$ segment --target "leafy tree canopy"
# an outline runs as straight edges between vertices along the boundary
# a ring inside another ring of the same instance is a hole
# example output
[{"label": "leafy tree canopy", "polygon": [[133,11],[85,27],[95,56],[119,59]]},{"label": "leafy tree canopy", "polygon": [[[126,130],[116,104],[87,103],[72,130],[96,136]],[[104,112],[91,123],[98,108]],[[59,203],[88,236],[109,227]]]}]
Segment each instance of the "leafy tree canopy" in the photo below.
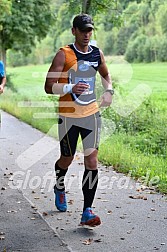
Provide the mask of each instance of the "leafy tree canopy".
[{"label": "leafy tree canopy", "polygon": [[[0,32],[0,42],[2,49],[2,55],[5,62],[5,54],[6,50],[11,48],[17,50],[24,52],[25,54],[31,51],[32,47],[35,43],[35,39],[39,40],[45,37],[48,32],[49,28],[53,21],[53,17],[51,9],[50,1],[40,0],[28,0],[30,1],[22,0],[12,0],[11,12],[9,16],[6,11],[4,18],[1,22],[2,29]],[[2,0],[8,2],[8,0]]]},{"label": "leafy tree canopy", "polygon": [[5,16],[10,14],[12,4],[12,0],[1,0],[0,3],[0,30],[4,29],[3,28],[3,24],[2,26],[3,23],[3,19],[4,21]]}]

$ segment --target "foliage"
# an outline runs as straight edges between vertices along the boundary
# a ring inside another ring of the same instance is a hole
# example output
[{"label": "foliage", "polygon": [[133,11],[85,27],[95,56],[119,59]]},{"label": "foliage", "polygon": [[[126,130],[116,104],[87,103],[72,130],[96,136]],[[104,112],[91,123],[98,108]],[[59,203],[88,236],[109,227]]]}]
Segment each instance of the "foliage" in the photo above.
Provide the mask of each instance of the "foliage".
[{"label": "foliage", "polygon": [[72,43],[74,40],[74,38],[70,30],[71,29],[67,30],[66,30],[62,33],[61,34],[56,41],[56,45],[55,45],[57,49],[65,45]]},{"label": "foliage", "polygon": [[156,18],[161,27],[162,31],[162,33],[167,35],[167,2],[166,4],[160,5],[156,14]]},{"label": "foliage", "polygon": [[3,28],[0,34],[0,42],[4,55],[6,50],[12,48],[12,49],[21,51],[26,54],[31,52],[32,48],[35,44],[35,39],[39,40],[46,36],[49,28],[53,21],[53,17],[50,4],[50,1],[40,0],[33,1],[35,0],[24,1],[12,0],[11,15],[6,15],[2,23]]},{"label": "foliage", "polygon": [[[161,61],[166,61],[166,56],[164,52],[166,49],[166,42],[165,42],[167,27],[167,22],[166,18],[167,14],[167,1],[160,0],[158,1],[154,0],[150,2],[148,1],[143,1],[139,4],[135,3],[129,4],[125,12],[129,12],[133,9],[134,13],[127,20],[126,26],[129,27],[132,23],[136,23],[137,27],[136,28],[136,32],[132,33],[128,43],[125,51],[126,53],[126,59],[131,62],[150,62],[158,60]],[[127,28],[123,28],[124,31]],[[143,40],[142,38],[143,35]]]},{"label": "foliage", "polygon": [[134,0],[122,0],[120,1],[123,8],[126,9],[129,4],[129,3],[134,2],[140,3],[142,0],[136,0],[138,1]]},{"label": "foliage", "polygon": [[158,45],[158,50],[157,55],[158,53],[157,58],[158,60],[163,62],[167,62],[167,52],[166,54],[167,50],[167,34],[165,37],[164,35],[161,39],[161,40]]},{"label": "foliage", "polygon": [[[102,36],[98,36],[97,39],[98,45],[101,47],[99,48],[103,48],[103,50],[105,54],[105,55],[109,55],[116,54],[116,42],[117,34],[117,30],[114,30],[113,28],[112,32],[108,32],[104,33],[103,31],[103,37],[101,33],[100,35]],[[102,38],[104,38],[104,45],[101,45]]]},{"label": "foliage", "polygon": [[7,73],[6,78],[7,82],[6,80],[6,87],[10,89],[12,92],[17,93],[17,89],[14,84],[12,80],[14,78],[14,74]]},{"label": "foliage", "polygon": [[133,62],[134,61],[139,62],[144,61],[145,57],[144,56],[144,46],[146,45],[147,37],[145,35],[141,34],[140,36],[137,36],[135,40],[128,44],[128,47],[126,51],[126,58],[129,62]]},{"label": "foliage", "polygon": [[26,65],[31,64],[39,64],[50,63],[53,58],[54,54],[53,49],[53,45],[54,43],[53,38],[52,38],[48,36],[40,42],[36,41],[35,44],[35,48],[33,48],[32,52],[25,57],[25,55],[21,51],[9,49],[7,52],[7,61],[9,66],[13,66],[13,67]]},{"label": "foliage", "polygon": [[6,15],[10,15],[11,12],[12,0],[1,0],[0,3],[0,32],[3,28],[3,22],[5,18]]},{"label": "foliage", "polygon": [[120,29],[117,35],[116,51],[115,54],[118,55],[123,55],[125,54],[128,42],[131,36],[136,30],[136,24],[132,24],[127,27],[121,28]]},{"label": "foliage", "polygon": [[117,2],[119,1],[109,0],[104,0],[103,2],[100,0],[83,0],[79,2],[78,0],[72,0],[68,1],[66,0],[66,1],[69,5],[69,10],[72,10],[74,14],[75,13],[87,13],[92,15],[93,16],[98,15],[96,14],[104,12],[103,13],[112,8],[117,8]]},{"label": "foliage", "polygon": [[157,60],[159,61],[166,62],[167,60],[167,56],[166,52],[167,48],[167,37],[166,35],[162,36],[160,41],[159,42],[159,37],[157,36],[148,37],[148,36],[142,34],[138,36],[135,39],[130,41],[127,47],[125,55],[127,61],[132,62],[152,62]]},{"label": "foliage", "polygon": [[17,51],[9,49],[7,53],[7,61],[9,66],[13,66],[13,67],[26,65],[28,64],[27,57],[25,57],[23,53],[21,51]]},{"label": "foliage", "polygon": [[[105,55],[126,55],[126,59],[131,62],[143,62],[166,61],[166,53],[167,19],[167,0],[122,0],[103,1],[97,0],[81,0],[83,1],[73,0],[68,1],[66,0],[47,1],[41,0],[20,1],[14,0],[2,0],[1,3],[6,3],[3,7],[3,14],[0,18],[0,24],[3,29],[0,33],[1,44],[6,48],[3,49],[11,48],[13,52],[9,52],[8,63],[15,65],[34,63],[43,63],[51,61],[56,51],[63,45],[73,41],[71,30],[73,16],[84,11],[92,15],[95,23],[95,29],[93,35],[93,39],[97,40],[97,44],[103,51]],[[41,39],[47,35],[49,38],[50,44]],[[25,59],[24,54],[27,54]],[[30,50],[32,52],[29,56]],[[16,58],[18,54],[19,59]],[[7,11],[8,15],[5,14]]]}]

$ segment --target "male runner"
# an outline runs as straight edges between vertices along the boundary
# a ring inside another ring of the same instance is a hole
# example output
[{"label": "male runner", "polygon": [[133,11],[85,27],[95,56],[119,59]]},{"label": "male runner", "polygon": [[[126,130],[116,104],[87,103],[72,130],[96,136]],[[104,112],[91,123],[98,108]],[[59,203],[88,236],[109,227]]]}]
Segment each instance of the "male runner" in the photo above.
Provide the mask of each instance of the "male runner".
[{"label": "male runner", "polygon": [[102,83],[104,87],[104,92],[101,97],[101,101],[100,106],[107,106],[111,105],[113,92],[111,79],[106,65],[104,60],[104,56],[101,50],[94,46],[90,45],[90,40],[94,26],[92,18],[86,14],[76,15],[73,21],[72,33],[76,39],[74,43],[64,47],[59,50],[54,58],[52,63],[49,69],[45,84],[45,92],[51,94],[60,94],[59,105],[59,135],[61,155],[55,164],[56,182],[54,189],[55,195],[55,204],[58,210],[63,212],[67,210],[67,205],[65,191],[64,178],[69,166],[72,162],[76,151],[77,141],[80,134],[81,136],[84,152],[84,163],[85,169],[82,184],[82,188],[84,199],[83,212],[81,220],[81,224],[84,225],[95,226],[100,225],[101,221],[99,217],[92,212],[92,205],[95,195],[98,182],[97,158],[99,139],[101,124],[99,109],[96,99],[95,92],[95,80],[96,72],[98,71],[102,78]]}]

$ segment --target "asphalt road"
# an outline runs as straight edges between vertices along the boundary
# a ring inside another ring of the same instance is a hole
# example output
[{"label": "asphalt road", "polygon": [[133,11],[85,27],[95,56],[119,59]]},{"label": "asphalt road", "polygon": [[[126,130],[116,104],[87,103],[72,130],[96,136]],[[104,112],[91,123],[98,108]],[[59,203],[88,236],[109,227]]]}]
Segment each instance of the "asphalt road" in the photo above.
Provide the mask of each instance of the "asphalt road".
[{"label": "asphalt road", "polygon": [[167,197],[157,193],[153,190],[121,174],[117,173],[110,167],[105,167],[99,164],[99,169],[100,173],[99,180],[98,189],[94,203],[94,212],[100,216],[103,224],[93,229],[79,226],[82,211],[83,201],[81,185],[83,170],[83,157],[82,153],[77,153],[74,161],[67,174],[66,182],[66,186],[68,205],[68,211],[64,213],[58,212],[54,205],[54,201],[53,186],[55,181],[54,168],[54,163],[59,155],[59,145],[57,141],[15,118],[5,112],[1,112],[0,155],[0,252],[13,252],[19,251],[28,252],[32,251],[41,252],[46,251],[51,252],[76,251],[131,252],[149,252],[154,251],[167,252]]}]

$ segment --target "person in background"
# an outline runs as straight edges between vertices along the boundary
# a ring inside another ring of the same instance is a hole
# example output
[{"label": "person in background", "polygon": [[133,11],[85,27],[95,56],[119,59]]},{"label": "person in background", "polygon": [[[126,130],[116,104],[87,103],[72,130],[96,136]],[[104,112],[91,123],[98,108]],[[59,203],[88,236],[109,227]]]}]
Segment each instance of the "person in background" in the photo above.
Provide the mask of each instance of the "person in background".
[{"label": "person in background", "polygon": [[6,77],[5,72],[4,65],[2,61],[0,61],[0,94],[3,93],[5,85],[6,85]]},{"label": "person in background", "polygon": [[[55,205],[59,211],[64,212],[67,210],[67,203],[65,191],[64,178],[72,161],[73,161],[76,150],[77,142],[80,134],[82,140],[84,153],[84,164],[85,168],[82,183],[82,188],[84,199],[82,218],[80,223],[81,225],[96,226],[101,224],[100,217],[92,212],[92,206],[96,191],[98,182],[98,171],[97,166],[98,162],[97,158],[101,125],[101,120],[99,110],[99,106],[105,107],[110,105],[112,102],[112,96],[114,92],[112,88],[112,82],[104,58],[103,52],[97,47],[90,45],[90,40],[94,27],[94,23],[90,15],[84,14],[78,14],[73,20],[72,33],[75,38],[75,43],[63,47],[57,52],[49,69],[48,72],[45,83],[45,91],[49,94],[59,94],[59,120],[58,124],[61,156],[55,163],[56,183],[54,187],[55,199]],[[102,84],[104,88],[104,92],[101,97],[101,102],[98,106],[95,93],[96,85],[95,77],[98,70],[102,78]]]}]

